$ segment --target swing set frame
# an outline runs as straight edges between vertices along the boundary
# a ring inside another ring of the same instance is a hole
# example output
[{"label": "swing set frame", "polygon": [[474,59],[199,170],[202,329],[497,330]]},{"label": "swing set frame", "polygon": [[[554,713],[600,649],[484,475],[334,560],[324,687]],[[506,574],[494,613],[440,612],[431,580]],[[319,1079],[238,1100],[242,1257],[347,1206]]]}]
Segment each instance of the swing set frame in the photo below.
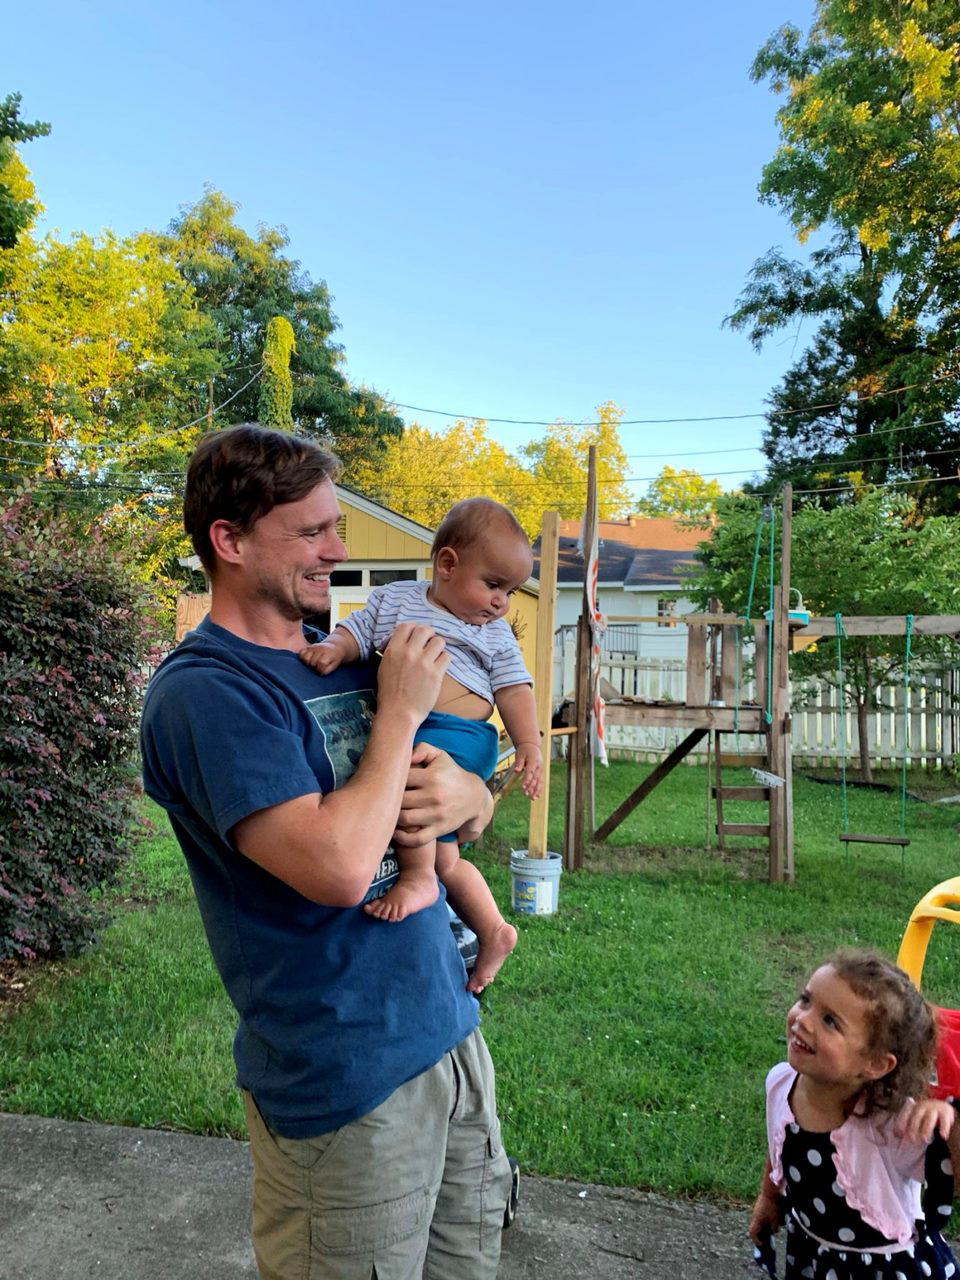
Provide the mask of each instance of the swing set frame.
[{"label": "swing set frame", "polygon": [[[765,835],[769,842],[768,877],[771,883],[794,880],[794,846],[789,652],[821,638],[836,637],[837,616],[808,617],[800,611],[791,612],[792,486],[786,484],[780,504],[779,584],[774,586],[772,536],[769,608],[759,620],[722,611],[718,601],[714,612],[683,616],[688,631],[686,700],[683,704],[650,703],[631,699],[606,702],[606,724],[654,725],[685,730],[686,736],[638,785],[632,794],[595,827],[591,803],[590,838],[601,843],[659,784],[702,739],[712,733],[715,738],[717,833],[721,849],[726,837]],[[572,871],[582,867],[585,838],[584,812],[590,756],[590,708],[594,692],[590,658],[591,638],[586,606],[578,624],[575,698],[565,715],[570,744],[563,866]],[[843,615],[842,625],[845,636],[960,636],[960,615]],[[743,704],[740,697],[743,631],[752,627],[757,652],[757,703]],[[759,801],[768,805],[768,822],[733,824],[723,821],[723,797]],[[905,758],[901,802],[901,833],[897,836],[842,832],[841,842],[900,846],[901,854],[910,841],[905,832]],[[763,734],[766,749],[757,757],[744,753],[722,755],[720,734]],[[758,765],[758,780],[767,782],[766,787],[723,787],[720,772],[721,761],[727,767]],[[595,449],[592,445],[587,508],[596,503]],[[541,648],[552,643],[552,629],[538,638]],[[761,539],[759,533],[754,558],[755,576]]]}]

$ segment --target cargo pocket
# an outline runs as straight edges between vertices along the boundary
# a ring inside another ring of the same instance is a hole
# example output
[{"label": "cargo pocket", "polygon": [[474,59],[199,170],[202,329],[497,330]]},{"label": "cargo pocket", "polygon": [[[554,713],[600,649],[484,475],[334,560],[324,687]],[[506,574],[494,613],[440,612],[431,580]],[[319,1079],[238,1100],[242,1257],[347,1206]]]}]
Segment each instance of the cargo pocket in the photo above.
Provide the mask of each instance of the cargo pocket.
[{"label": "cargo pocket", "polygon": [[418,1273],[417,1264],[425,1252],[429,1223],[429,1198],[425,1188],[400,1198],[382,1203],[346,1209],[315,1210],[311,1216],[311,1261],[310,1280],[326,1280],[327,1275],[348,1280],[369,1280],[373,1275],[382,1280],[406,1280]]},{"label": "cargo pocket", "polygon": [[512,1176],[508,1159],[503,1147],[500,1123],[495,1117],[487,1136],[481,1191],[482,1216],[481,1221],[481,1252],[494,1247],[502,1231],[505,1211],[510,1194]]}]

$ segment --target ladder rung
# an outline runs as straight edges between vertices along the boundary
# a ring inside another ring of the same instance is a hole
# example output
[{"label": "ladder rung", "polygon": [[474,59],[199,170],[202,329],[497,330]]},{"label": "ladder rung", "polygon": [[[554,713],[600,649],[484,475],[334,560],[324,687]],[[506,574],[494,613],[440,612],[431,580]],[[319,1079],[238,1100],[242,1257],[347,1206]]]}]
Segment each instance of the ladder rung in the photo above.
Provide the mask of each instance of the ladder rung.
[{"label": "ladder rung", "polygon": [[719,787],[713,786],[712,790],[713,796],[725,800],[739,800],[761,802],[769,800],[770,788],[761,786],[723,786]]},{"label": "ladder rung", "polygon": [[766,755],[761,753],[745,753],[741,755],[720,753],[717,758],[720,768],[743,768],[756,767],[761,768],[768,767],[768,760]]},{"label": "ladder rung", "polygon": [[770,824],[736,823],[729,823],[725,822],[716,826],[717,834],[744,836],[770,836]]},{"label": "ladder rung", "polygon": [[910,838],[903,836],[889,836],[860,833],[842,833],[839,838],[842,842],[853,843],[896,845],[904,847],[910,844]]}]

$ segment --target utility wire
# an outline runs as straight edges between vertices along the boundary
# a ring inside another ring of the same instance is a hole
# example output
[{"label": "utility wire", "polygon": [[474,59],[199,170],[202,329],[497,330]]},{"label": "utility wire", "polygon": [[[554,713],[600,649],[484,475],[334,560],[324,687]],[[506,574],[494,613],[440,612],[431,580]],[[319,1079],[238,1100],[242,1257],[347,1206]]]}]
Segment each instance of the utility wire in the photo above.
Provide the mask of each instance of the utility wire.
[{"label": "utility wire", "polygon": [[[770,410],[736,414],[646,419],[622,419],[616,425],[620,426],[637,425],[671,425],[689,423],[719,422],[745,420],[755,418],[787,417],[839,408],[849,407],[849,401],[827,403],[810,405],[792,409]],[[559,422],[565,425],[585,427],[605,425],[599,420],[585,420],[569,422],[561,418],[550,420],[525,420],[491,417],[482,414],[462,413],[432,409],[393,401],[394,407],[411,411],[462,420],[483,421],[488,423],[504,425],[551,426]],[[856,400],[857,405],[882,397],[935,385],[943,381],[956,381],[960,375],[950,373],[937,376],[926,382],[906,384],[860,397]]]},{"label": "utility wire", "polygon": [[240,388],[220,404],[208,410],[193,420],[175,427],[160,428],[153,436],[140,440],[119,440],[83,443],[69,440],[57,441],[29,439],[19,439],[0,436],[0,442],[30,447],[51,448],[66,445],[73,449],[86,449],[133,448],[156,444],[158,439],[184,431],[206,420],[219,412],[242,394],[262,375],[264,367],[261,363],[251,378]]}]

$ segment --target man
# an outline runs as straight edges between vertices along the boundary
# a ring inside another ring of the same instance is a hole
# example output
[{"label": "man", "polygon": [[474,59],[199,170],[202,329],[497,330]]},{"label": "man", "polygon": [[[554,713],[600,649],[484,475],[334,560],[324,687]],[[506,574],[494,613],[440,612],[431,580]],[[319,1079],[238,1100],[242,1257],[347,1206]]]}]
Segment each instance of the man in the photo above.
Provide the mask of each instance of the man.
[{"label": "man", "polygon": [[296,656],[304,645],[303,618],[328,608],[330,572],[347,557],[337,533],[336,460],[311,442],[248,424],[204,436],[189,465],[184,504],[184,524],[212,580],[211,612],[156,672],[146,699],[141,730],[146,791],[167,811],[187,860],[215,962],[240,1018],[234,1049],[239,1084],[244,1091],[254,1164],[253,1234],[260,1274],[267,1280],[493,1280],[511,1177],[496,1119],[493,1074],[443,900],[397,924],[376,920],[362,903],[387,891],[397,873],[390,842],[414,845],[456,828],[469,840],[488,822],[492,805],[483,784],[426,743],[412,749],[414,731],[434,704],[447,664],[442,641],[428,628],[405,624],[389,643],[376,675],[367,664],[348,665],[322,677]]}]

